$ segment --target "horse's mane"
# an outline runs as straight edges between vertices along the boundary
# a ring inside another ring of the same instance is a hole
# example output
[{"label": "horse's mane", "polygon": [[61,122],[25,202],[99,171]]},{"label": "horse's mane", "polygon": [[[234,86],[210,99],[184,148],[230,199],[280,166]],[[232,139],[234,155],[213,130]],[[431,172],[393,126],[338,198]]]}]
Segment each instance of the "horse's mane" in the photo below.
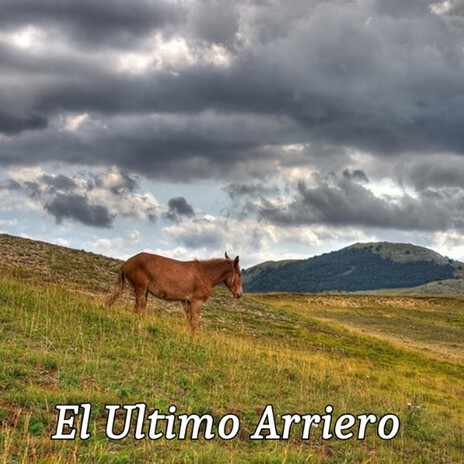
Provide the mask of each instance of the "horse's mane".
[{"label": "horse's mane", "polygon": [[201,264],[208,264],[221,263],[225,261],[228,261],[224,258],[214,258],[203,260],[201,260],[196,258],[195,257],[194,262]]}]

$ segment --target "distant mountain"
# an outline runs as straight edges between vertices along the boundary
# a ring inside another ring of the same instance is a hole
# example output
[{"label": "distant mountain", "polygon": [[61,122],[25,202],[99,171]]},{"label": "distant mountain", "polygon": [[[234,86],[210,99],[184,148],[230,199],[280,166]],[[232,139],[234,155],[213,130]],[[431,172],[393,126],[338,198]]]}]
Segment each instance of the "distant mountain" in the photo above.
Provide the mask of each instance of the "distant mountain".
[{"label": "distant mountain", "polygon": [[434,281],[464,278],[464,263],[449,259],[429,249],[409,244],[382,242],[373,243],[358,243],[334,252],[303,260],[269,261],[250,268],[243,272],[243,282],[245,291],[254,292],[269,292],[276,291],[299,292],[352,291],[416,287]]}]

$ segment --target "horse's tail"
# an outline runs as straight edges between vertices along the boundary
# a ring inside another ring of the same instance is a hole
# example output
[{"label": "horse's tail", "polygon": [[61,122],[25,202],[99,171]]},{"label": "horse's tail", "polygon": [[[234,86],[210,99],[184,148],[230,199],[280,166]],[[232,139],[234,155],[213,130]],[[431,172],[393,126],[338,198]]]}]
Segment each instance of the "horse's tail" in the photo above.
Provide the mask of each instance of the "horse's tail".
[{"label": "horse's tail", "polygon": [[121,267],[119,273],[118,278],[116,286],[114,290],[108,298],[107,301],[107,306],[111,307],[114,303],[122,294],[124,289],[125,283],[125,276],[123,271]]}]

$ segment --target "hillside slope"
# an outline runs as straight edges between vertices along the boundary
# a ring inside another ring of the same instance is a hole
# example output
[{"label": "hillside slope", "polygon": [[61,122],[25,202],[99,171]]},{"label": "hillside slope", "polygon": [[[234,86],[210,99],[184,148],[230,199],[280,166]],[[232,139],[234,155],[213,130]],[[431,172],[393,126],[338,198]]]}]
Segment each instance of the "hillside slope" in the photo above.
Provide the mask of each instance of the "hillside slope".
[{"label": "hillside slope", "polygon": [[4,270],[21,279],[33,279],[38,278],[42,281],[55,283],[80,288],[90,292],[106,290],[115,283],[118,269],[122,261],[101,255],[20,237],[0,233],[0,270]]},{"label": "hillside slope", "polygon": [[244,271],[244,287],[246,291],[255,292],[283,291],[294,292],[353,291],[415,287],[434,281],[459,278],[463,276],[464,264],[449,259],[429,249],[409,244],[396,244],[385,242],[356,244],[343,249],[304,260],[276,262],[267,262],[253,267]]}]

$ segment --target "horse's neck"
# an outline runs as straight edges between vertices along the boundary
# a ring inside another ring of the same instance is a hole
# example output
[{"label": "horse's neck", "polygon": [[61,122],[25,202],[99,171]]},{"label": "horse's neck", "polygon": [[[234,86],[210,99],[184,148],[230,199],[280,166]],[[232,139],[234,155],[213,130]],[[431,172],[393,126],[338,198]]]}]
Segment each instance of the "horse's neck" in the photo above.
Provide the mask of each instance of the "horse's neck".
[{"label": "horse's neck", "polygon": [[214,260],[212,261],[206,261],[201,263],[204,272],[210,282],[211,286],[212,287],[224,281],[231,268],[230,263],[225,260]]}]

